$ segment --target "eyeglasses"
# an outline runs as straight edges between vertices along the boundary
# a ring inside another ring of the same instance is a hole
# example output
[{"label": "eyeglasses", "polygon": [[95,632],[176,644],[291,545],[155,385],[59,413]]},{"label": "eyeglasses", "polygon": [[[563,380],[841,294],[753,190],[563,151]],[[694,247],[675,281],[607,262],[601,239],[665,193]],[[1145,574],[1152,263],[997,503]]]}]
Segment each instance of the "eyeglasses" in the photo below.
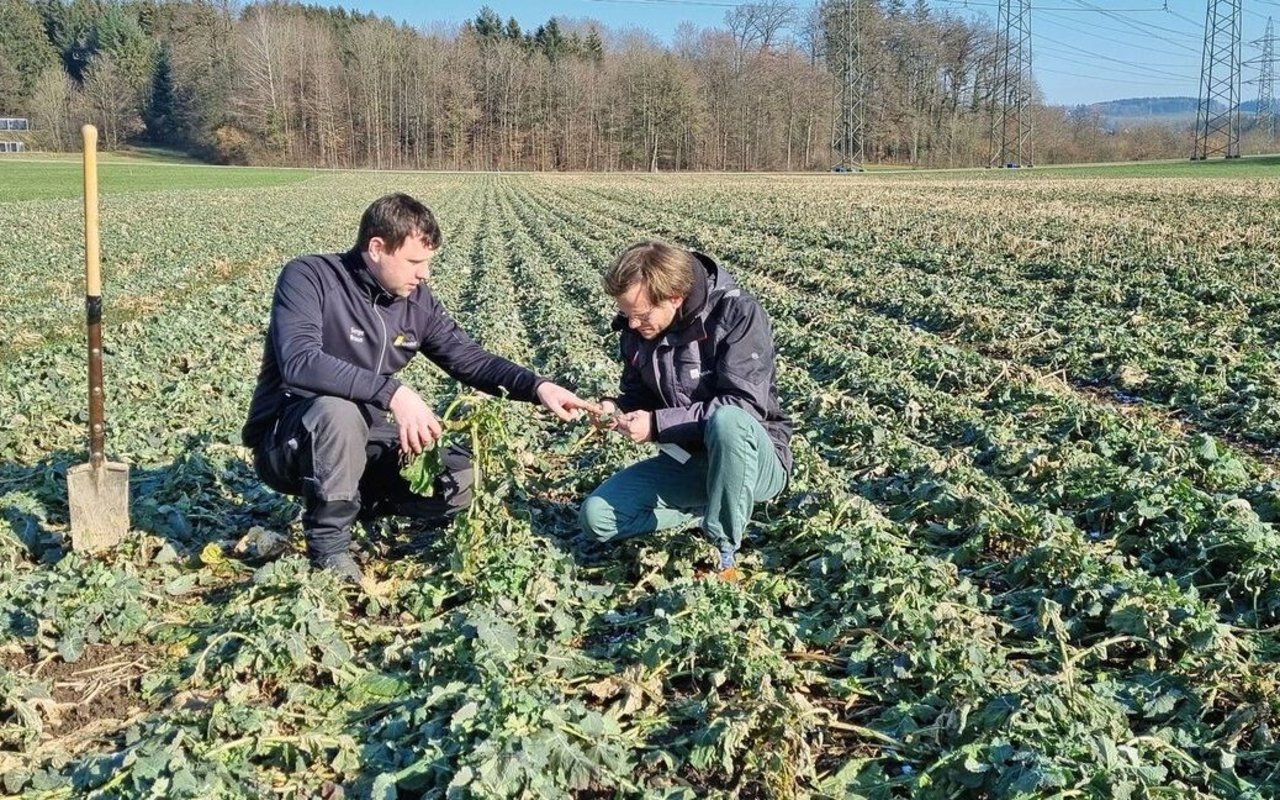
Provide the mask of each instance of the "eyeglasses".
[{"label": "eyeglasses", "polygon": [[619,310],[619,314],[625,318],[629,323],[648,324],[653,314],[657,310],[658,306],[650,306],[648,310],[639,313],[627,314]]},{"label": "eyeglasses", "polygon": [[658,303],[650,305],[646,310],[628,314],[619,307],[617,313],[631,324],[647,325],[651,322],[653,313],[662,308],[666,308],[670,306],[670,301],[664,299]]}]

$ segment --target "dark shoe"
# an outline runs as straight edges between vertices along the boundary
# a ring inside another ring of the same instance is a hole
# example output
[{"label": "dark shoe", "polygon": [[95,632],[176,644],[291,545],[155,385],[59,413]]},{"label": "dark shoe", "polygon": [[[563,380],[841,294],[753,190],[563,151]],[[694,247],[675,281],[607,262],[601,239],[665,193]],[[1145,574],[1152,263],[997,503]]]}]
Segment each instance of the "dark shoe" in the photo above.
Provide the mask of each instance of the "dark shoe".
[{"label": "dark shoe", "polygon": [[568,541],[579,564],[583,566],[599,566],[616,558],[615,549],[610,543],[600,542],[595,537],[581,533]]},{"label": "dark shoe", "polygon": [[344,552],[323,557],[313,562],[313,567],[334,573],[342,582],[356,585],[360,585],[363,579],[363,573],[350,554]]}]

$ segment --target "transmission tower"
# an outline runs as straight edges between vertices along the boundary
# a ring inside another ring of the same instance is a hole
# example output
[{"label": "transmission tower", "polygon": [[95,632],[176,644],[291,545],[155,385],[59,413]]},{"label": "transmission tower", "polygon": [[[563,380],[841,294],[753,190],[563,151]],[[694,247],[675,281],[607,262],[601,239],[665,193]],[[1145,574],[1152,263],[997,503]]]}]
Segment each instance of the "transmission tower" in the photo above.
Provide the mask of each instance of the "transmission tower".
[{"label": "transmission tower", "polygon": [[857,170],[862,168],[865,158],[866,80],[863,53],[863,0],[843,0],[840,9],[840,26],[843,49],[842,67],[841,132],[838,148],[845,166]]},{"label": "transmission tower", "polygon": [[1262,51],[1259,58],[1258,97],[1256,112],[1256,121],[1259,126],[1264,126],[1270,138],[1275,139],[1277,127],[1277,110],[1274,94],[1275,39],[1272,18],[1268,17],[1265,36],[1251,44],[1262,47]]},{"label": "transmission tower", "polygon": [[990,166],[1031,166],[1033,162],[1032,140],[1033,130],[1031,102],[1032,84],[1032,48],[1030,26],[1030,0],[1000,0],[998,17],[996,57],[991,116],[991,149]]},{"label": "transmission tower", "polygon": [[1220,154],[1229,159],[1239,157],[1240,133],[1239,110],[1242,0],[1208,0],[1202,63],[1202,79],[1192,160],[1204,160],[1211,156]]}]

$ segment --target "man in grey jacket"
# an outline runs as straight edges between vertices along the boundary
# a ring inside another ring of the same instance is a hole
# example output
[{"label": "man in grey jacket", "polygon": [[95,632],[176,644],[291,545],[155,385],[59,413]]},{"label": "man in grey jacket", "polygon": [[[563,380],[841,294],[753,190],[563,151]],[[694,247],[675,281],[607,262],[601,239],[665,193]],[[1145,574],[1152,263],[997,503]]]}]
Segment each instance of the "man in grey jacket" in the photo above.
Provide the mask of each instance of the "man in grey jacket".
[{"label": "man in grey jacket", "polygon": [[346,253],[306,256],[286,264],[276,284],[260,373],[241,437],[253,451],[256,471],[271,488],[303,498],[303,524],[311,562],[355,583],[361,579],[360,569],[350,555],[351,525],[358,519],[398,514],[441,524],[470,503],[472,472],[468,453],[460,448],[447,451],[442,458],[446,470],[430,499],[415,496],[399,473],[401,455],[416,455],[436,444],[443,432],[441,422],[418,394],[394,376],[419,351],[460,382],[489,393],[544,405],[565,422],[597,407],[527,369],[484,350],[457,325],[427,286],[431,261],[443,239],[432,211],[409,195],[391,194],[374,201],[362,216],[356,246]]},{"label": "man in grey jacket", "polygon": [[587,497],[580,510],[580,522],[588,535],[604,543],[701,520],[703,530],[719,551],[721,578],[737,580],[736,555],[754,504],[775,497],[786,485],[791,466],[790,438],[793,425],[782,412],[776,389],[774,351],[770,321],[758,302],[739,287],[730,274],[705,255],[657,241],[644,241],[625,250],[605,274],[602,282],[620,310],[613,327],[621,332],[620,352],[624,363],[620,396],[602,401],[608,426],[637,442],[657,442],[661,452],[614,475]]}]

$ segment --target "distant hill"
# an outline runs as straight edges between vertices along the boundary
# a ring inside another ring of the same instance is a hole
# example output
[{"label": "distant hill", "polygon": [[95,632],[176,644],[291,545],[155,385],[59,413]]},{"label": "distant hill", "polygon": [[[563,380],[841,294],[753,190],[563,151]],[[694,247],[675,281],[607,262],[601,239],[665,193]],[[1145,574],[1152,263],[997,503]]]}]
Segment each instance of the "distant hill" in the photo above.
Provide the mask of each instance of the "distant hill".
[{"label": "distant hill", "polygon": [[1144,97],[1123,99],[1090,104],[1088,108],[1106,117],[1150,117],[1196,115],[1198,99],[1194,97]]},{"label": "distant hill", "polygon": [[1114,131],[1155,124],[1181,129],[1194,127],[1199,100],[1194,97],[1144,97],[1107,101],[1086,106],[1087,110],[1101,116],[1106,127]]},{"label": "distant hill", "polygon": [[[1107,127],[1114,130],[1141,125],[1160,124],[1178,128],[1194,127],[1198,106],[1198,97],[1153,97],[1129,98],[1078,106],[1077,109],[1097,114],[1102,117]],[[1240,107],[1242,116],[1248,116],[1255,112],[1257,105],[1256,98],[1242,103]],[[1215,102],[1214,111],[1220,111],[1223,107]]]}]

